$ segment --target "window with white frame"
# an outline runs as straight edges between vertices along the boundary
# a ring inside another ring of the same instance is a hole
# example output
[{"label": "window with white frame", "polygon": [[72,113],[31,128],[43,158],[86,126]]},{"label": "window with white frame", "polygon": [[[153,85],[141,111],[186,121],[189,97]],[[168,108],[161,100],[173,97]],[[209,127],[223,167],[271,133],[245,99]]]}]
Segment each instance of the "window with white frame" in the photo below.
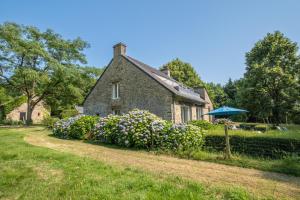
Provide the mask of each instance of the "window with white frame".
[{"label": "window with white frame", "polygon": [[119,83],[113,83],[112,88],[112,99],[118,99],[119,97]]},{"label": "window with white frame", "polygon": [[184,123],[185,123],[191,120],[191,110],[190,106],[183,105],[182,107],[181,105],[181,122]]},{"label": "window with white frame", "polygon": [[203,120],[203,107],[196,107],[196,114],[197,120]]}]

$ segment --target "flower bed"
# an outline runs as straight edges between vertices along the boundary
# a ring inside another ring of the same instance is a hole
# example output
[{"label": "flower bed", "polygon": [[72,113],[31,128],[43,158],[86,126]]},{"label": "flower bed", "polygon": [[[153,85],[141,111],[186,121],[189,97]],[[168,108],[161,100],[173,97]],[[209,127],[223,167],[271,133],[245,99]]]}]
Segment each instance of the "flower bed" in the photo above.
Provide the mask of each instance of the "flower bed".
[{"label": "flower bed", "polygon": [[149,149],[157,148],[161,149],[184,150],[192,148],[202,148],[204,132],[198,127],[191,124],[178,124],[176,125],[162,119],[147,111],[136,109],[128,113],[120,116],[114,115],[110,115],[106,117],[95,120],[95,117],[89,116],[83,116],[72,117],[66,120],[61,120],[56,123],[53,130],[53,134],[61,138],[67,138],[82,139],[87,138],[94,141],[107,143],[127,147],[131,147]]}]

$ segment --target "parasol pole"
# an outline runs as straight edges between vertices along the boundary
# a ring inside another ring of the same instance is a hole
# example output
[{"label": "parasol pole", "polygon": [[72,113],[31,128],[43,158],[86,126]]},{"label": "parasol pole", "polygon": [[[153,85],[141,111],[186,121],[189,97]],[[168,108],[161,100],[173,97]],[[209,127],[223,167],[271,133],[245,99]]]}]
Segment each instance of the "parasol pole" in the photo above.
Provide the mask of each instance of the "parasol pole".
[{"label": "parasol pole", "polygon": [[227,122],[224,123],[225,137],[225,159],[231,159],[231,155],[230,144],[228,132],[228,126]]}]

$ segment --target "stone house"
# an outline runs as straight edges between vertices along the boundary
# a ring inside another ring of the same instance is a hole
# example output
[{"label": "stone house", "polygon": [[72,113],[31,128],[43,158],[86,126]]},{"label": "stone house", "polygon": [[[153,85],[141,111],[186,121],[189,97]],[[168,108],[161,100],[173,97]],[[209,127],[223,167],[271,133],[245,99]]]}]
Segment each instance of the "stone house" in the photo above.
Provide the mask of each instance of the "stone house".
[{"label": "stone house", "polygon": [[172,78],[168,69],[161,71],[151,67],[133,58],[126,55],[126,45],[119,43],[113,47],[114,51],[114,56],[86,98],[83,104],[84,114],[106,116],[109,114],[116,114],[125,113],[135,108],[147,110],[166,120],[170,120],[176,123],[186,122],[190,120],[201,119],[211,121],[211,117],[205,114],[214,108],[205,88],[192,89],[185,86]]},{"label": "stone house", "polygon": [[[27,112],[27,103],[22,103],[21,105],[15,108],[9,113],[6,115],[6,119],[9,119],[15,121],[24,121],[26,120]],[[34,124],[38,124],[42,122],[43,119],[50,115],[50,113],[45,107],[43,102],[39,102],[35,107],[33,111],[32,112],[32,121]]]}]

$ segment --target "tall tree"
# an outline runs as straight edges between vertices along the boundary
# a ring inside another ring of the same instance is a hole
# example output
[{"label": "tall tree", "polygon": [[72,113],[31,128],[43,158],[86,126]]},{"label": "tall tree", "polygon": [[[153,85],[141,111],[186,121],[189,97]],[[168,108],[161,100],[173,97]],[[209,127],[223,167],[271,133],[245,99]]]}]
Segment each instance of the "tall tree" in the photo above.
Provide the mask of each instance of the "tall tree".
[{"label": "tall tree", "polygon": [[241,92],[244,103],[248,108],[248,109],[262,118],[270,118],[274,124],[279,124],[284,119],[288,112],[292,110],[297,101],[296,98],[300,96],[300,90],[298,81],[299,79],[299,58],[297,54],[298,50],[297,44],[293,42],[281,33],[277,31],[273,33],[268,33],[266,37],[256,43],[250,52],[246,53],[246,66],[245,80],[243,85],[243,89]]},{"label": "tall tree", "polygon": [[60,91],[67,92],[71,94],[75,92],[74,87],[71,80],[76,79],[76,66],[81,63],[86,63],[85,55],[81,52],[89,45],[79,38],[72,40],[65,40],[58,34],[49,29],[43,32],[36,28],[31,26],[25,26],[12,23],[5,23],[0,26],[0,78],[14,90],[22,92],[27,98],[27,102],[28,106],[27,111],[27,124],[31,123],[31,118],[32,112],[37,104],[46,98],[54,98],[62,94]]},{"label": "tall tree", "polygon": [[191,64],[182,61],[178,58],[175,59],[169,62],[160,68],[163,69],[167,68],[170,70],[172,78],[173,78],[179,82],[180,82],[190,87],[194,88],[199,87],[203,87],[204,85],[203,81],[200,78],[196,71]]},{"label": "tall tree", "polygon": [[227,96],[226,105],[234,107],[240,107],[241,105],[239,103],[240,99],[239,101],[238,91],[240,90],[241,85],[243,81],[242,77],[241,79],[232,81],[231,78],[230,78],[226,84],[225,84],[223,88],[226,95]]},{"label": "tall tree", "polygon": [[72,88],[68,88],[66,89],[73,92],[63,91],[59,91],[57,92],[61,94],[60,95],[50,96],[45,99],[46,103],[50,106],[52,115],[60,116],[62,111],[68,109],[74,109],[74,106],[82,104],[83,100],[90,90],[94,85],[99,76],[103,73],[103,68],[89,67],[82,67],[78,66],[74,69],[73,74],[74,72],[75,76],[71,81],[70,79],[69,87],[72,86]]},{"label": "tall tree", "polygon": [[12,98],[9,94],[8,96],[8,92],[5,87],[4,87],[0,85],[0,106],[1,106],[3,105],[13,99]]},{"label": "tall tree", "polygon": [[214,107],[217,108],[226,105],[226,103],[228,98],[221,84],[216,84],[212,82],[211,83],[207,83],[205,84],[205,88],[206,88],[211,100],[212,100]]},{"label": "tall tree", "polygon": [[205,87],[215,107],[218,107],[225,104],[227,98],[225,93],[224,92],[222,87],[220,84],[208,83],[203,82],[198,74],[191,64],[184,62],[177,58],[162,66],[161,69],[169,68],[168,69],[170,70],[172,78],[192,88]]}]

